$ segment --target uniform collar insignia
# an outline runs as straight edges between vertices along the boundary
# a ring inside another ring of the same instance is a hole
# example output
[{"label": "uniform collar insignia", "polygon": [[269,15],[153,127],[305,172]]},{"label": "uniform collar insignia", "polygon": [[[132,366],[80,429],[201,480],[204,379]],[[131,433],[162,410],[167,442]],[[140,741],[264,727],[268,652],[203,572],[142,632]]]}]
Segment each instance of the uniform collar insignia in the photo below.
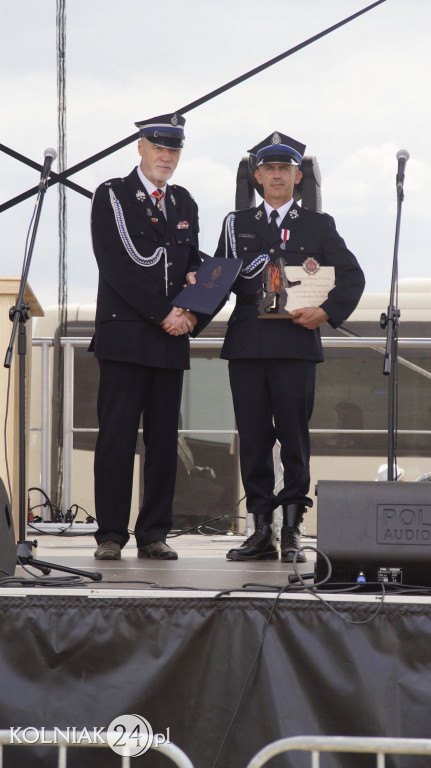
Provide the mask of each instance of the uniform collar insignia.
[{"label": "uniform collar insignia", "polygon": [[263,212],[260,208],[255,215],[255,218],[258,222],[260,219],[263,215]]},{"label": "uniform collar insignia", "polygon": [[176,201],[174,196],[172,192],[170,192],[170,198],[172,203],[176,208]]},{"label": "uniform collar insignia", "polygon": [[294,208],[290,210],[288,214],[289,217],[294,220],[298,218],[299,217],[299,213],[297,209],[295,208]]},{"label": "uniform collar insignia", "polygon": [[142,202],[146,197],[146,195],[144,191],[140,189],[138,189],[136,193],[136,197],[138,201]]}]

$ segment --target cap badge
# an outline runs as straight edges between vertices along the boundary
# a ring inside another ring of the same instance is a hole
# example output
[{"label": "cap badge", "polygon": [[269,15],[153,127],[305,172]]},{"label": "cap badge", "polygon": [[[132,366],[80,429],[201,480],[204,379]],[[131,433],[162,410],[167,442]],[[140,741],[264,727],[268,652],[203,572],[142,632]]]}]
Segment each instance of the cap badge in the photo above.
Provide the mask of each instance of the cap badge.
[{"label": "cap badge", "polygon": [[281,142],[281,139],[278,133],[276,132],[275,132],[272,137],[271,141],[273,145],[282,143]]},{"label": "cap badge", "polygon": [[298,210],[294,209],[288,212],[290,213],[288,214],[291,219],[297,219],[299,216]]},{"label": "cap badge", "polygon": [[313,258],[308,258],[302,263],[302,267],[306,272],[307,274],[312,275],[316,274],[319,270],[320,269],[320,265],[318,261]]},{"label": "cap badge", "polygon": [[255,215],[255,219],[258,220],[262,217],[263,213],[263,211],[262,210],[258,210],[256,214]]},{"label": "cap badge", "polygon": [[136,197],[138,201],[143,201],[146,197],[145,193],[144,191],[139,189],[136,193]]},{"label": "cap badge", "polygon": [[170,121],[173,126],[176,126],[178,124],[178,120],[176,114],[174,114]]}]

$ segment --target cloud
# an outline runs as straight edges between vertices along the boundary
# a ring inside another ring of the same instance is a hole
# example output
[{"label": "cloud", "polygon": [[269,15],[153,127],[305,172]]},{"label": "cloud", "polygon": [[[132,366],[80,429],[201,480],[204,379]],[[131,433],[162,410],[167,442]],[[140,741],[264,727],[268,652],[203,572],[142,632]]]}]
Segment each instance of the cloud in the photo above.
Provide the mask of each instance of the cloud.
[{"label": "cloud", "polygon": [[[425,91],[431,56],[428,31],[431,20],[430,0],[410,0],[407,15],[405,0],[389,1],[222,95],[186,114],[186,145],[174,181],[189,188],[199,205],[202,249],[214,252],[224,215],[234,207],[236,170],[247,149],[276,129],[307,143],[307,153],[317,156],[322,174],[323,208],[333,214],[344,237],[367,271],[368,290],[386,289],[390,278],[396,211],[396,151],[406,147],[411,156],[407,164],[400,244],[400,273],[430,275],[431,195],[428,188],[430,103]],[[265,14],[278,18],[277,34],[266,34],[256,20],[262,16],[261,0],[220,0],[216,3],[168,0],[143,12],[139,0],[120,5],[112,0],[75,0],[68,4],[66,26],[67,128],[67,155],[69,167],[135,132],[134,121],[184,106],[363,8],[361,0],[266,1]],[[57,121],[55,4],[47,0],[31,6],[26,0],[15,0],[4,9],[0,31],[1,101],[0,142],[42,163],[44,148],[56,145]],[[70,293],[96,295],[97,275],[89,234],[89,202],[68,191],[68,252]],[[39,228],[30,281],[37,294],[52,292],[57,268],[57,196],[55,188],[49,189]],[[18,273],[21,264],[25,237],[34,203],[34,198],[0,215],[0,273]],[[91,191],[105,179],[128,173],[139,160],[134,143],[77,174],[73,179]],[[1,202],[38,183],[38,173],[0,153],[0,198]],[[56,290],[47,300],[56,301]]]}]

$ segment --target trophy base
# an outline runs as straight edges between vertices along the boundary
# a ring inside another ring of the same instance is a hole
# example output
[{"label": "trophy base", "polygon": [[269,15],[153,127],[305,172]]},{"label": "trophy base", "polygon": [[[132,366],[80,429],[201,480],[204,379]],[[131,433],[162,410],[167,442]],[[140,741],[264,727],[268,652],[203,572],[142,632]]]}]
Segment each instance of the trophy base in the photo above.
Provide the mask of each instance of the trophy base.
[{"label": "trophy base", "polygon": [[279,313],[273,312],[274,313],[268,312],[264,312],[266,313],[259,313],[258,315],[258,319],[292,319],[292,315],[288,312]]}]

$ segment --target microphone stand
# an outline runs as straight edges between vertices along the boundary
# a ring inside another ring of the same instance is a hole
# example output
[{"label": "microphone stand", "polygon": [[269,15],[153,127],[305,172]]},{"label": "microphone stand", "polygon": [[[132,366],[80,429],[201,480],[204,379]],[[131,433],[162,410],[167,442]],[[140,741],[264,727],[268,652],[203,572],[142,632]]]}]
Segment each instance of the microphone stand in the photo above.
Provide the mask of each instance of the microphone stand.
[{"label": "microphone stand", "polygon": [[398,333],[400,313],[398,306],[398,253],[401,213],[402,204],[404,197],[403,185],[400,180],[397,184],[397,213],[391,287],[387,314],[382,313],[380,319],[380,325],[382,329],[387,329],[387,335],[383,369],[383,375],[389,376],[388,399],[388,451],[387,478],[389,482],[397,479],[394,475],[394,464],[396,453],[396,431],[395,416],[397,404],[397,359]]},{"label": "microphone stand", "polygon": [[33,546],[37,547],[37,542],[26,541],[27,519],[26,496],[26,469],[25,465],[26,453],[25,449],[26,437],[26,360],[27,346],[26,323],[30,317],[30,304],[25,301],[24,297],[37,230],[41,214],[44,197],[47,187],[48,178],[41,178],[38,195],[35,206],[34,221],[29,247],[25,256],[16,305],[9,310],[9,316],[13,325],[9,344],[4,361],[4,368],[10,368],[12,363],[14,345],[18,328],[19,386],[19,537],[17,543],[17,563],[21,565],[30,565],[40,570],[44,575],[48,575],[52,569],[78,575],[84,576],[94,581],[101,581],[103,577],[101,573],[80,571],[72,568],[34,559],[33,554]]}]

